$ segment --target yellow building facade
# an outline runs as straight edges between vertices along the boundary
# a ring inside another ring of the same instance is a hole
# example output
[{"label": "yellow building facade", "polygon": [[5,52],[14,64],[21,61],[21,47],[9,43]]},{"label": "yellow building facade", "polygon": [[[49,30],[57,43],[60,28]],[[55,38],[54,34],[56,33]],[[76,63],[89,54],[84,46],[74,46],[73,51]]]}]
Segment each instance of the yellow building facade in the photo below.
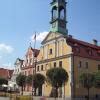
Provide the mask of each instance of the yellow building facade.
[{"label": "yellow building facade", "polygon": [[[55,67],[60,67],[64,68],[67,72],[69,77],[68,81],[66,85],[62,87],[62,96],[71,97],[73,96],[78,97],[87,95],[87,90],[81,86],[81,84],[79,82],[79,77],[82,73],[86,72],[88,73],[92,73],[96,72],[100,70],[100,54],[98,52],[100,49],[100,47],[98,46],[96,46],[96,49],[94,44],[85,43],[83,42],[81,43],[80,41],[69,37],[69,36],[65,38],[62,34],[58,33],[54,33],[50,32],[43,41],[41,46],[39,56],[38,54],[37,61],[38,59],[36,66],[36,73],[40,73],[44,75],[46,78],[46,73],[48,69]],[[45,82],[45,83],[42,88],[42,95],[47,96],[49,96],[52,88],[49,84]],[[90,95],[100,94],[100,90],[99,89],[91,88],[90,91]],[[93,53],[97,53],[97,55],[93,55],[92,53],[91,56],[87,50],[87,48],[91,48],[90,51],[91,49]],[[82,47],[83,45],[82,43],[84,43],[84,48]],[[76,45],[76,43],[79,46],[78,48]],[[74,41],[75,40],[77,41]],[[75,42],[72,42],[73,41]],[[71,43],[73,44],[70,44]]]},{"label": "yellow building facade", "polygon": [[[79,76],[84,72],[88,72],[92,73],[93,72],[98,72],[96,71],[100,70],[100,46],[97,45],[97,41],[95,40],[94,39],[94,44],[92,44],[82,41],[75,39],[72,36],[68,35],[68,32],[66,28],[67,23],[66,18],[66,4],[65,0],[53,0],[51,3],[52,11],[51,26],[51,30],[42,42],[42,45],[40,49],[39,55],[37,56],[36,69],[36,73],[40,73],[44,75],[46,78],[46,73],[48,69],[56,67],[60,67],[64,68],[67,72],[69,77],[67,84],[64,84],[66,85],[62,87],[62,98],[63,96],[70,97],[76,97],[83,96],[87,95],[87,90],[81,86],[81,85],[79,82]],[[42,95],[45,96],[49,96],[52,88],[46,81],[45,83],[42,87]],[[98,89],[92,88],[90,92],[90,95],[100,94],[100,90]]]},{"label": "yellow building facade", "polygon": [[[38,59],[36,67],[36,72],[39,73],[44,74],[45,77],[46,75],[46,73],[48,69],[55,67],[62,67],[67,71],[69,75],[69,79],[72,79],[71,78],[71,68],[70,70],[71,66],[71,52],[72,54],[71,50],[72,51],[70,47],[70,45],[69,47],[66,43],[66,39],[63,37],[64,36],[58,33],[52,33],[50,32],[47,36],[43,42],[43,45],[41,47],[40,52],[37,59]],[[51,86],[46,83],[47,84],[44,84],[43,88],[43,92],[45,96],[49,96],[49,95],[51,91]],[[66,86],[65,87],[66,90],[69,90],[67,91],[65,91],[65,94],[69,96],[70,94],[71,96],[71,89],[70,84],[71,80],[69,80]],[[63,91],[64,93],[64,88]]]}]

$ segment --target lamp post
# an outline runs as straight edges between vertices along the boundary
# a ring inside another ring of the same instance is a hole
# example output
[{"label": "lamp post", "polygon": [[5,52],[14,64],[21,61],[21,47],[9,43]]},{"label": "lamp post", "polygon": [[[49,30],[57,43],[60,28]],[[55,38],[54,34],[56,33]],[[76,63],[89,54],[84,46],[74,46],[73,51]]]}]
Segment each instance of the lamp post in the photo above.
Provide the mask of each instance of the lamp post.
[{"label": "lamp post", "polygon": [[[33,51],[34,49],[33,54],[33,68],[32,66],[33,70],[32,68],[32,74],[34,75],[36,73],[36,69],[35,66],[36,68],[35,57],[35,51],[36,39],[36,33],[35,31],[34,40],[34,46]],[[33,96],[35,91],[34,90],[34,84],[33,75],[32,77],[32,100],[33,100]]]}]

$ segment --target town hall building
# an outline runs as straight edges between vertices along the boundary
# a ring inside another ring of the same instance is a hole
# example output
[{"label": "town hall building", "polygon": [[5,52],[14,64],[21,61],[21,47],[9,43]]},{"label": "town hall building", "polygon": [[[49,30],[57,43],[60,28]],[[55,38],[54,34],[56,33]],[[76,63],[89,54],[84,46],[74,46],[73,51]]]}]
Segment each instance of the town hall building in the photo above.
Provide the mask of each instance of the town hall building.
[{"label": "town hall building", "polygon": [[[40,51],[37,57],[36,68],[36,73],[40,73],[46,76],[46,73],[48,69],[56,67],[60,67],[64,68],[67,72],[69,77],[67,84],[64,84],[66,85],[62,87],[62,98],[63,96],[68,97],[76,97],[83,96],[87,95],[87,90],[81,86],[81,85],[79,82],[79,77],[81,73],[86,72],[90,72],[90,73],[99,71],[100,69],[100,46],[98,46],[97,40],[93,40],[93,44],[88,43],[74,38],[70,35],[68,35],[67,23],[66,10],[67,3],[66,0],[52,0],[51,5],[51,22],[50,20],[51,27],[50,31],[42,42],[42,47],[41,45]],[[42,87],[42,95],[45,96],[49,96],[51,92],[52,87],[47,83],[45,81],[45,83]],[[92,88],[90,94],[90,95],[94,95],[98,93],[99,92],[100,94],[100,90],[98,89]]]}]

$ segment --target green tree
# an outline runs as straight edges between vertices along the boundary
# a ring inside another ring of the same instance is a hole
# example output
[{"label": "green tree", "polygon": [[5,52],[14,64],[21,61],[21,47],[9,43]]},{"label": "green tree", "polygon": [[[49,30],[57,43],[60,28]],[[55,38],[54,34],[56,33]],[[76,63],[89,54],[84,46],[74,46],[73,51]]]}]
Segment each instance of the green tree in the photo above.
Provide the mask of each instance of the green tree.
[{"label": "green tree", "polygon": [[96,88],[100,88],[100,71],[99,71],[95,73],[94,76],[94,85]]},{"label": "green tree", "polygon": [[65,69],[61,68],[52,68],[48,70],[46,74],[47,77],[47,81],[51,84],[52,88],[52,90],[50,96],[55,97],[59,96],[58,95],[58,88],[63,86],[64,83],[68,81],[68,74]]},{"label": "green tree", "polygon": [[1,88],[5,91],[7,91],[7,86],[5,87],[4,85],[8,85],[8,80],[2,77],[0,79],[0,88]]},{"label": "green tree", "polygon": [[91,87],[92,89],[94,80],[94,75],[90,73],[82,73],[79,78],[79,80],[82,86],[87,89],[88,93],[87,96],[88,94],[88,100],[89,100],[89,91]]},{"label": "green tree", "polygon": [[26,82],[28,85],[32,85],[32,79],[33,75],[28,75],[26,78]]},{"label": "green tree", "polygon": [[45,81],[45,77],[41,74],[37,73],[39,74],[35,74],[33,77],[33,81],[34,91],[35,94],[33,95],[36,95],[36,90],[38,87],[39,92],[38,90],[38,95],[41,96],[42,94],[42,85],[43,85]]},{"label": "green tree", "polygon": [[7,80],[4,78],[0,77],[0,85],[6,84],[7,85],[8,84],[8,80]]},{"label": "green tree", "polygon": [[26,76],[21,74],[20,74],[16,77],[16,81],[17,85],[21,87],[22,94],[21,92],[22,96],[23,94],[23,88],[25,87],[26,81]]}]

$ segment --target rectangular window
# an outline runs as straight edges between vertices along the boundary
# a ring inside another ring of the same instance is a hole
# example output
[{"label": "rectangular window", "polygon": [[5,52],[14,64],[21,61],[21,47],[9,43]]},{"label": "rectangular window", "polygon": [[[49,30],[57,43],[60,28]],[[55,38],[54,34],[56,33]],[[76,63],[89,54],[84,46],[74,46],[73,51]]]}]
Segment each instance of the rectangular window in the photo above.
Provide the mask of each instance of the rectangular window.
[{"label": "rectangular window", "polygon": [[52,54],[52,49],[50,49],[49,54]]},{"label": "rectangular window", "polygon": [[28,64],[28,60],[27,58],[27,62]]},{"label": "rectangular window", "polygon": [[28,71],[28,75],[30,75],[30,71]]},{"label": "rectangular window", "polygon": [[59,67],[62,67],[62,61],[59,61]]},{"label": "rectangular window", "polygon": [[56,67],[56,62],[54,62],[54,67]]},{"label": "rectangular window", "polygon": [[81,68],[82,66],[82,62],[80,60],[79,63],[78,67]]},{"label": "rectangular window", "polygon": [[86,69],[88,69],[88,62],[86,62]]},{"label": "rectangular window", "polygon": [[32,57],[30,60],[30,64],[32,65],[33,64]]},{"label": "rectangular window", "polygon": [[21,72],[22,75],[24,75],[24,72]]},{"label": "rectangular window", "polygon": [[41,71],[43,71],[43,65],[41,65]]},{"label": "rectangular window", "polygon": [[100,65],[98,65],[98,70],[100,70]]},{"label": "rectangular window", "polygon": [[25,71],[25,75],[27,76],[27,71]]},{"label": "rectangular window", "polygon": [[39,71],[39,66],[37,66],[37,71]]}]

